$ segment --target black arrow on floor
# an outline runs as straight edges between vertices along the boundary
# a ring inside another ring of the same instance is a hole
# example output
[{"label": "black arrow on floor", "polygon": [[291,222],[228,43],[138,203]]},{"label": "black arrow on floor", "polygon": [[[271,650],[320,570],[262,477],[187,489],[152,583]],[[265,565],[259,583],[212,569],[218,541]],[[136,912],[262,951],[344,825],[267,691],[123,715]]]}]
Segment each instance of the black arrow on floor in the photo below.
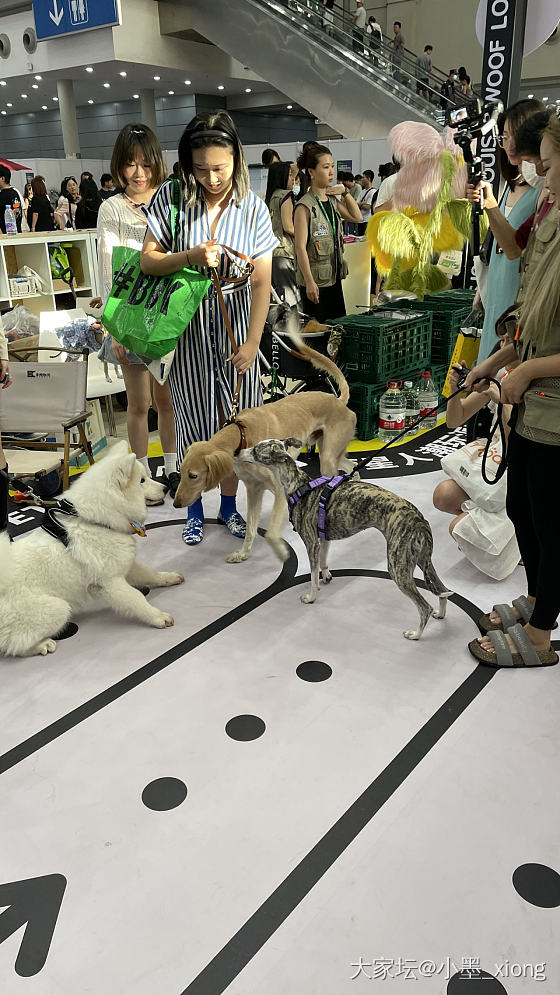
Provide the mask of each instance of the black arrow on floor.
[{"label": "black arrow on floor", "polygon": [[0,884],[0,908],[7,907],[0,917],[0,944],[25,924],[26,926],[15,965],[15,972],[22,977],[31,977],[40,972],[46,961],[63,898],[67,882],[66,878],[59,874],[52,874],[34,878]]}]

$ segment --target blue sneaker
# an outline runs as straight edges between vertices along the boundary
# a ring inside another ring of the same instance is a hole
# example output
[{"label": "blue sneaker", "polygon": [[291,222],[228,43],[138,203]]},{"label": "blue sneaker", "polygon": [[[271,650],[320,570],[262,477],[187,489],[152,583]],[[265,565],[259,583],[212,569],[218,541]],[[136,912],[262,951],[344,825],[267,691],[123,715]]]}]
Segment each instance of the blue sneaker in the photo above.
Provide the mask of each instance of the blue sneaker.
[{"label": "blue sneaker", "polygon": [[196,545],[202,542],[204,535],[204,519],[197,517],[189,517],[186,522],[185,526],[182,531],[182,540],[188,545]]},{"label": "blue sneaker", "polygon": [[219,512],[217,518],[218,523],[225,525],[233,536],[237,538],[245,538],[246,532],[246,522],[237,511],[234,511],[226,518]]}]

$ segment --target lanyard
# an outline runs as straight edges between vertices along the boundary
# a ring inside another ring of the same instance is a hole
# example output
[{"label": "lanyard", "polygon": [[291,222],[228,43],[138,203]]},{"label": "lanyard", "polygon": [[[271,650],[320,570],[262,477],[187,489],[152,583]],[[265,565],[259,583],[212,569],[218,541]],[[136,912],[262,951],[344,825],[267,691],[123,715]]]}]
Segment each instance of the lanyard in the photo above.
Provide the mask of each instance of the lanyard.
[{"label": "lanyard", "polygon": [[336,245],[337,239],[337,228],[334,215],[334,208],[329,199],[327,197],[327,202],[329,205],[329,214],[327,211],[322,201],[321,201],[316,194],[315,197],[320,207],[332,229],[334,238]]}]

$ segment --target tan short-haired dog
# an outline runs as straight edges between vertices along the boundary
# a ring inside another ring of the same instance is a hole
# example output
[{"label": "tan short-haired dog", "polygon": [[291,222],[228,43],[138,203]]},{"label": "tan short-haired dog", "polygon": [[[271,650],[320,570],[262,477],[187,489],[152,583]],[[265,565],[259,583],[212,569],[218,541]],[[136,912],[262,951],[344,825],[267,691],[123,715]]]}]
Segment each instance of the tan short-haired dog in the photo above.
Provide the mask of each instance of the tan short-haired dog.
[{"label": "tan short-haired dog", "polygon": [[[355,435],[356,414],[348,409],[349,387],[341,371],[332,360],[309,347],[298,333],[290,333],[296,348],[316,368],[327,372],[336,382],[340,390],[340,398],[325,392],[301,392],[262,406],[241,411],[237,419],[244,429],[243,446],[250,447],[263,440],[273,438],[297,437],[305,444],[317,443],[320,459],[321,473],[332,477],[339,469],[348,470],[353,467],[346,455],[347,446]],[[237,471],[247,488],[248,503],[246,536],[241,549],[227,557],[227,562],[240,562],[248,558],[256,535],[264,490],[271,490],[275,498],[266,537],[279,556],[285,557],[285,547],[279,537],[286,510],[285,498],[272,473],[265,468],[250,464],[234,465],[234,455],[241,449],[241,432],[238,424],[224,425],[209,441],[194,443],[187,449],[181,467],[181,481],[174,500],[174,507],[189,506],[199,499],[202,493],[216,487],[222,479]],[[322,331],[324,327],[310,322],[305,331]]]}]

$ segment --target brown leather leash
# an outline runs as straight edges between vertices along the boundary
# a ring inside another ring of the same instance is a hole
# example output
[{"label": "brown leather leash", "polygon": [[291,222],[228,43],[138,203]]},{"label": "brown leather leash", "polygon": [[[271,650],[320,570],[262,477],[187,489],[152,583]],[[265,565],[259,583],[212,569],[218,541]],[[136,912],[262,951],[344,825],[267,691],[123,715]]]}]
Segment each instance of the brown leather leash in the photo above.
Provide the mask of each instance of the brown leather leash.
[{"label": "brown leather leash", "polygon": [[[223,244],[218,243],[216,247],[222,249],[230,261],[237,265],[234,256],[245,262],[242,275],[238,277],[220,277],[216,267],[210,268],[210,275],[215,290],[234,356],[239,351],[226,307],[220,281],[235,284],[245,283],[254,270],[254,260],[247,255]],[[234,423],[238,410],[240,393],[243,374],[238,374],[237,382],[233,395],[231,413],[225,424]],[[242,437],[242,444],[240,448],[246,448]]]}]

